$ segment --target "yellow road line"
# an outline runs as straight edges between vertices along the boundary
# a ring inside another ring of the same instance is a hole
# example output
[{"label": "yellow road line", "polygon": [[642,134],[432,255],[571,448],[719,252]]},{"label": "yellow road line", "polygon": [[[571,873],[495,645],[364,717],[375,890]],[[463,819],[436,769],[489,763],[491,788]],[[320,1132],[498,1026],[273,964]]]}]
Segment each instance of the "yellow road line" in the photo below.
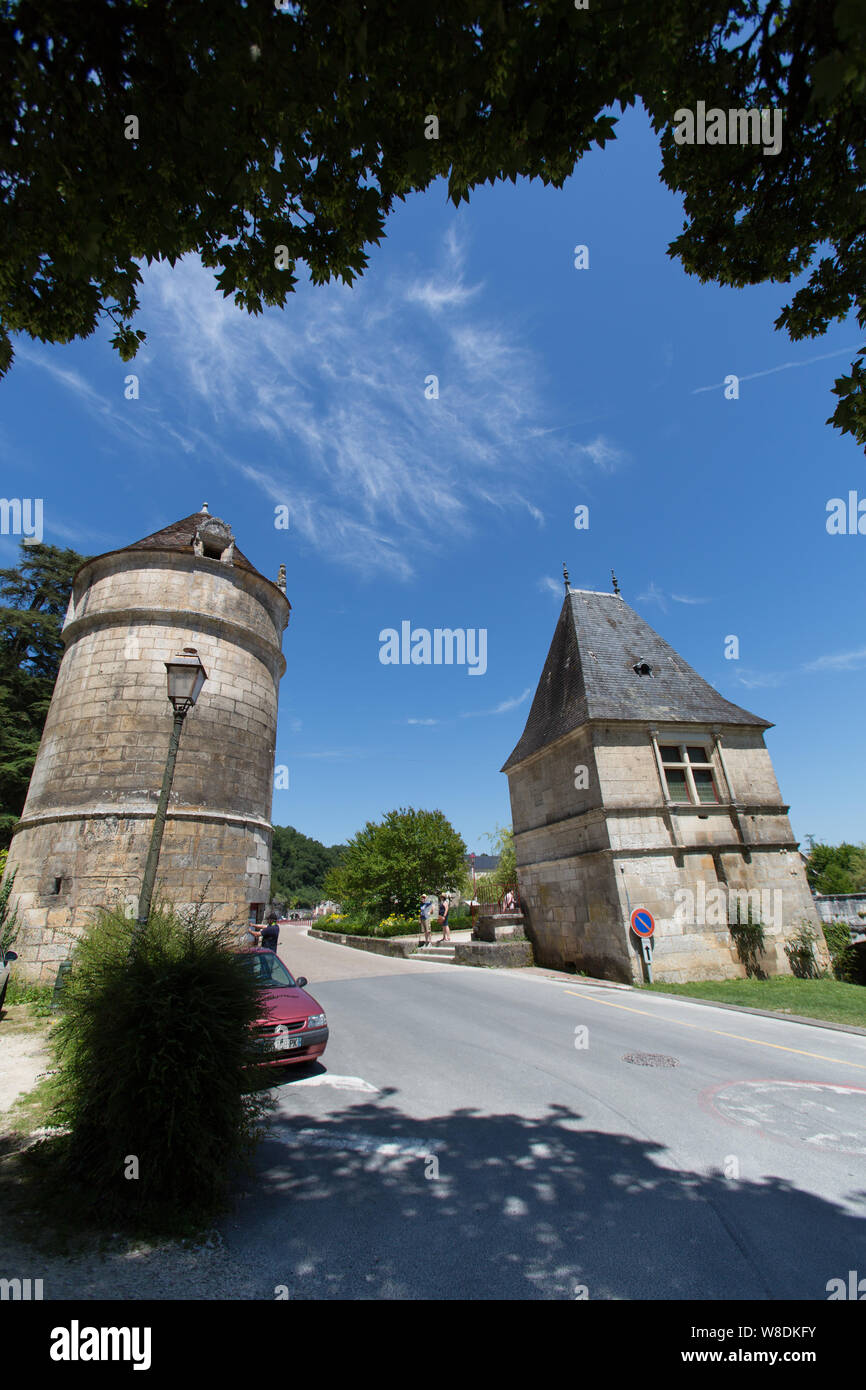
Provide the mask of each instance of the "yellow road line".
[{"label": "yellow road line", "polygon": [[[725,1037],[748,1042],[758,1045],[785,1051],[866,1071],[866,1065],[852,1062],[807,1051],[727,1032],[678,1019],[665,1018],[661,1021],[672,1023]],[[594,995],[567,989],[563,991],[574,996],[591,999],[606,1006],[620,1009],[654,1018],[658,1021],[659,1017],[650,1011],[639,1009],[612,1001],[599,999]]]}]

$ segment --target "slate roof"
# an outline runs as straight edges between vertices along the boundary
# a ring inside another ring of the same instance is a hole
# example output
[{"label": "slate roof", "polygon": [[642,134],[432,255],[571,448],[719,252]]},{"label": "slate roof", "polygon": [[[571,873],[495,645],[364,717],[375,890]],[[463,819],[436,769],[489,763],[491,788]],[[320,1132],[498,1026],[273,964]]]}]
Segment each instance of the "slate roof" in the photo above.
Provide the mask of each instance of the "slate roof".
[{"label": "slate roof", "polygon": [[[504,772],[561,737],[591,720],[740,725],[769,729],[772,723],[724,699],[618,595],[577,590],[567,593],[522,737],[502,768]],[[638,675],[633,667],[646,662],[652,669],[652,675]]]},{"label": "slate roof", "polygon": [[[193,554],[193,544],[197,528],[205,521],[216,519],[209,513],[201,511],[176,522],[122,549],[175,550]],[[233,559],[234,564],[255,574],[261,574],[235,544]]]}]

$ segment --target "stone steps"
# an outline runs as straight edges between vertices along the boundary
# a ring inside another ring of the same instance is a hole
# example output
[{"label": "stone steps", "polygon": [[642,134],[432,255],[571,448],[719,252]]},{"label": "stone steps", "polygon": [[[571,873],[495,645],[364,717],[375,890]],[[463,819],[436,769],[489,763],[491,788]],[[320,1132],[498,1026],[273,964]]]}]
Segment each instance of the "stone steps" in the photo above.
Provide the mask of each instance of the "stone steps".
[{"label": "stone steps", "polygon": [[411,952],[410,958],[426,959],[449,963],[456,963],[456,952],[454,946],[449,943],[442,944],[434,943],[429,946],[423,946]]}]

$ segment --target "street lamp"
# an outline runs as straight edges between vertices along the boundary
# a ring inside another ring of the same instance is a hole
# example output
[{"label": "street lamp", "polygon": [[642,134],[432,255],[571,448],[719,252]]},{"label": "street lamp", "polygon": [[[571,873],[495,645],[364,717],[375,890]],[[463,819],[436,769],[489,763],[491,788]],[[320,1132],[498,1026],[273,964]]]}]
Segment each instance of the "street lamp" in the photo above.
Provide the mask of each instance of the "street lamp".
[{"label": "street lamp", "polygon": [[165,664],[167,675],[167,696],[174,709],[174,719],[167,759],[148,852],[131,950],[148,920],[180,737],[184,719],[195,703],[207,678],[207,674],[194,647],[186,647]]}]

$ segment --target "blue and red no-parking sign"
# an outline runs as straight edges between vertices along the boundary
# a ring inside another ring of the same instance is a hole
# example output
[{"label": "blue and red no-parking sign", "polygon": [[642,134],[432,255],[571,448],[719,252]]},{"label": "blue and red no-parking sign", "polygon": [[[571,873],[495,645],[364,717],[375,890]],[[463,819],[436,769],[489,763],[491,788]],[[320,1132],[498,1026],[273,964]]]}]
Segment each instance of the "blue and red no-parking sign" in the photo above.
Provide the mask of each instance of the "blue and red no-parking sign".
[{"label": "blue and red no-parking sign", "polygon": [[637,908],[632,911],[630,920],[632,929],[637,936],[642,939],[649,939],[653,935],[655,928],[655,922],[651,913],[647,909]]}]

